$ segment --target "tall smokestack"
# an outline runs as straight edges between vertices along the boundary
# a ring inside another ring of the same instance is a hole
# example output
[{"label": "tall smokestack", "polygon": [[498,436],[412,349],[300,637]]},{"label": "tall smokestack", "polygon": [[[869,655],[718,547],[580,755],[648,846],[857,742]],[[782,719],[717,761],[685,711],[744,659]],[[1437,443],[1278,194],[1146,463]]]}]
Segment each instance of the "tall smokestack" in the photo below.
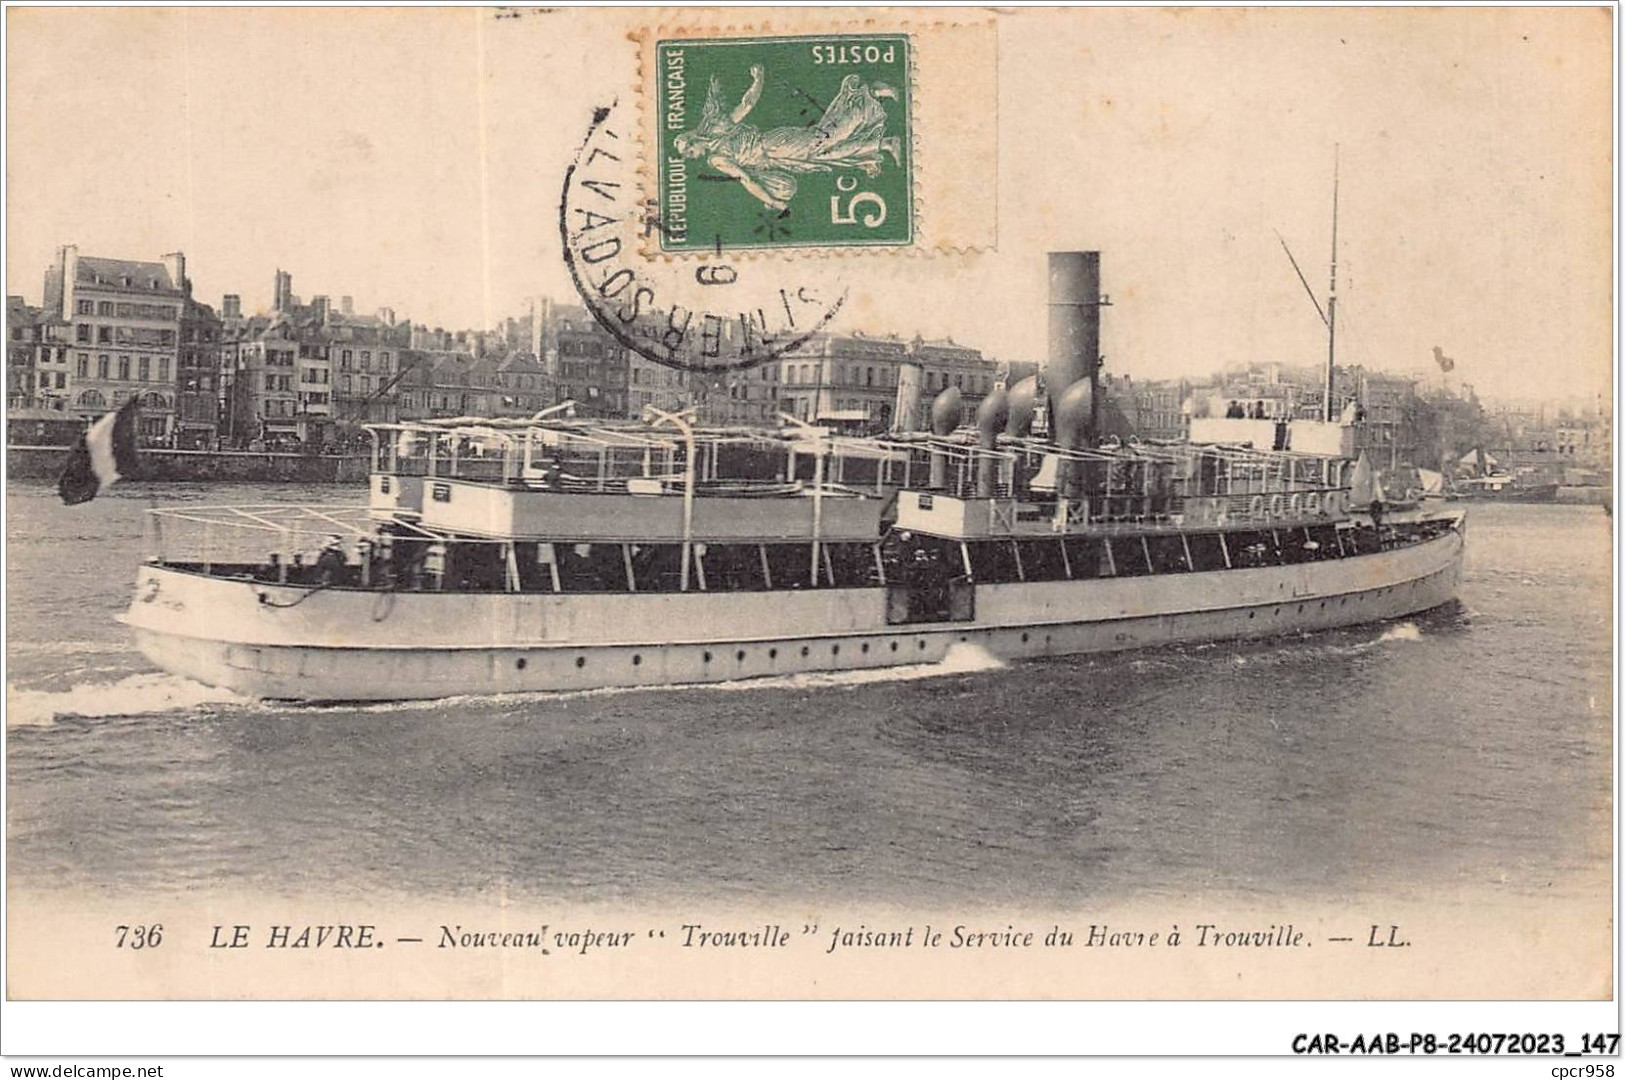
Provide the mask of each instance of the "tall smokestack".
[{"label": "tall smokestack", "polygon": [[1087,438],[1091,440],[1098,429],[1099,389],[1100,269],[1098,252],[1051,252],[1048,257],[1049,285],[1049,347],[1046,371],[1046,385],[1052,419],[1056,416],[1060,401],[1070,386],[1081,379],[1087,379],[1091,386]]},{"label": "tall smokestack", "polygon": [[922,366],[909,357],[900,361],[897,372],[897,387],[894,403],[891,431],[896,432],[907,432],[915,430],[921,394]]}]

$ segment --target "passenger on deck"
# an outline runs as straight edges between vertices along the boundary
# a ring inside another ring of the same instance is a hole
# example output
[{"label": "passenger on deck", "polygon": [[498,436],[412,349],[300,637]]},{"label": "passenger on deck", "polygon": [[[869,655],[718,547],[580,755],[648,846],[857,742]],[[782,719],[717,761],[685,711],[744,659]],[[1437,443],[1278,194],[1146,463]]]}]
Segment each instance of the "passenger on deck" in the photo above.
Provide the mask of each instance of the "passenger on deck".
[{"label": "passenger on deck", "polygon": [[273,552],[268,555],[267,563],[261,576],[263,580],[273,582],[281,580],[283,576],[283,567],[280,553]]},{"label": "passenger on deck", "polygon": [[329,537],[322,551],[318,556],[315,566],[317,583],[324,585],[339,585],[344,583],[348,565],[340,537],[336,535]]}]

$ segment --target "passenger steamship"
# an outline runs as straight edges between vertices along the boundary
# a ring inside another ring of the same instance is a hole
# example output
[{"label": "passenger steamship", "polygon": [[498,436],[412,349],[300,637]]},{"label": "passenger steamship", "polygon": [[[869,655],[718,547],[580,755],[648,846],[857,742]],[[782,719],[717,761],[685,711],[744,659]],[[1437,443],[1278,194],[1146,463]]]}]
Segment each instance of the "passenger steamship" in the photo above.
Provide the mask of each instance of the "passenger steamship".
[{"label": "passenger steamship", "polygon": [[[1168,643],[1269,636],[1396,618],[1444,604],[1459,585],[1465,530],[1462,512],[1386,518],[1359,504],[1350,430],[1329,420],[1194,419],[1189,443],[1120,445],[1098,436],[1099,256],[1076,252],[1051,255],[1049,390],[1030,379],[992,391],[963,428],[958,390],[945,389],[930,403],[930,429],[859,439],[792,422],[773,430],[696,429],[685,414],[652,413],[644,424],[585,422],[554,414],[513,422],[474,418],[376,426],[368,506],[189,507],[152,511],[160,552],[142,568],[124,621],[147,657],[165,669],[258,698],[312,700],[414,699],[467,694],[665,685],[936,662],[961,642],[1010,658],[1092,653]],[[901,379],[897,417],[916,414],[918,381]],[[1038,412],[1047,412],[1047,436],[1032,434]]]}]

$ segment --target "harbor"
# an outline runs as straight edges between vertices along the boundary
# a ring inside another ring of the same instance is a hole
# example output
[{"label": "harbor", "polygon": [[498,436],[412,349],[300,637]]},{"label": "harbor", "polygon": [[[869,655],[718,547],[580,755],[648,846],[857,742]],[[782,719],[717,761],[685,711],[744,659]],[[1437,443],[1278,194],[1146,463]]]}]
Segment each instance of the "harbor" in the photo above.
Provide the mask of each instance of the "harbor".
[{"label": "harbor", "polygon": [[[1597,507],[1506,504],[1476,508],[1459,601],[1412,620],[1236,645],[1175,646],[1095,657],[1000,661],[977,650],[898,670],[789,675],[703,687],[471,696],[446,707],[432,702],[310,707],[255,702],[153,670],[113,618],[130,600],[125,553],[141,545],[147,504],[202,499],[298,505],[330,498],[326,486],[116,486],[89,519],[61,506],[49,484],[20,481],[8,493],[13,519],[9,699],[12,869],[16,883],[145,895],[231,878],[270,895],[443,895],[493,887],[529,899],[672,897],[719,889],[723,898],[887,900],[921,893],[983,905],[1083,902],[1098,897],[1288,889],[1293,895],[1381,895],[1423,875],[1505,897],[1606,883],[1609,852],[1591,841],[1610,812],[1608,520]],[[1567,778],[1557,801],[1543,778],[1557,769]],[[510,829],[498,823],[537,819],[546,829]]]}]

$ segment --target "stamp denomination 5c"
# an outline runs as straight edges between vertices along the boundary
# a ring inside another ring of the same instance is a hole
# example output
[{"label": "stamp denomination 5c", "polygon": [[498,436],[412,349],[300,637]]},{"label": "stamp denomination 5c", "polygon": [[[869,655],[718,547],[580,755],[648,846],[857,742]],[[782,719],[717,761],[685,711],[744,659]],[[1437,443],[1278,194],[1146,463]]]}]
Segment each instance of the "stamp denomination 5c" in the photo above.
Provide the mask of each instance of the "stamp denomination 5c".
[{"label": "stamp denomination 5c", "polygon": [[667,252],[761,248],[908,245],[914,238],[912,169],[910,40],[908,34],[855,34],[778,37],[660,40],[655,47],[660,245]]}]

